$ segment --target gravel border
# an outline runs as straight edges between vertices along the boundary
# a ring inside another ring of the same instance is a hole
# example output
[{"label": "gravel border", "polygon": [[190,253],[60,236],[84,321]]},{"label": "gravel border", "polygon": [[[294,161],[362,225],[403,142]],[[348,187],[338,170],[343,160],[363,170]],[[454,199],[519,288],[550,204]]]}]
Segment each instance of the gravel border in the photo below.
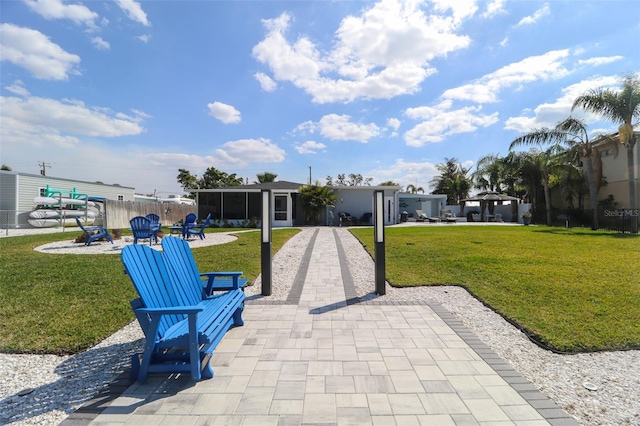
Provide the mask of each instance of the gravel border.
[{"label": "gravel border", "polygon": [[[620,351],[564,355],[556,354],[542,349],[533,343],[521,332],[469,294],[465,289],[456,286],[422,287],[399,289],[387,286],[387,292],[382,300],[427,300],[439,303],[458,318],[486,344],[543,393],[583,425],[640,425],[640,351]],[[141,349],[143,336],[137,323],[133,322],[89,350],[72,357],[62,357],[50,355],[18,355],[0,354],[0,424],[25,425],[31,424],[48,425],[58,424],[128,368],[130,355]],[[273,256],[272,296],[265,300],[285,301],[297,272],[293,265],[299,265],[315,228],[304,228]],[[347,257],[349,267],[358,296],[365,301],[376,297],[372,292],[375,279],[373,261],[357,239],[346,228],[335,228]],[[260,299],[261,281],[259,276],[254,285],[246,288],[248,299]],[[587,390],[583,385],[587,382],[596,385],[597,391]]]}]

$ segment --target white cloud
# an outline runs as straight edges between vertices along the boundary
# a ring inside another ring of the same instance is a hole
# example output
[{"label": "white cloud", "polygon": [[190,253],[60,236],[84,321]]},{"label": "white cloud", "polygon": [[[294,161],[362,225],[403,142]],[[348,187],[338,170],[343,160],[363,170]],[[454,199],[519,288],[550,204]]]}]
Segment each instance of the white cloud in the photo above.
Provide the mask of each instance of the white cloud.
[{"label": "white cloud", "polygon": [[404,113],[410,118],[422,121],[404,134],[404,140],[408,146],[420,147],[427,143],[436,143],[441,141],[447,136],[455,134],[473,132],[479,127],[488,127],[498,121],[498,112],[489,115],[481,114],[482,106],[468,107],[453,110],[451,100],[446,100],[434,107],[425,106],[416,108],[409,108]]},{"label": "white cloud", "polygon": [[146,44],[151,39],[151,35],[139,35],[141,36],[137,36],[136,38]]},{"label": "white cloud", "polygon": [[569,51],[565,49],[548,52],[542,55],[528,57],[520,61],[505,66],[492,73],[488,74],[469,84],[445,91],[442,96],[444,99],[466,100],[478,103],[488,103],[497,102],[500,91],[509,87],[518,87],[524,84],[540,80],[554,80],[567,76],[571,72],[565,67],[565,63],[569,56]]},{"label": "white cloud", "polygon": [[47,36],[36,30],[4,23],[0,25],[0,56],[1,60],[10,62],[28,70],[35,78],[49,80],[67,80],[70,74],[76,75],[80,73],[76,67],[81,61],[79,56],[67,52],[58,45],[52,42]]},{"label": "white cloud", "polygon": [[237,109],[232,106],[217,101],[212,103],[208,104],[209,111],[209,115],[214,117],[223,123],[228,124],[233,124],[241,122],[241,114]]},{"label": "white cloud", "polygon": [[315,154],[319,151],[323,150],[327,147],[325,144],[314,141],[307,141],[302,144],[298,145],[294,145],[294,147],[299,154]]},{"label": "white cloud", "polygon": [[267,92],[273,92],[277,88],[277,84],[275,81],[265,74],[260,72],[258,72],[253,75],[260,84],[262,89],[263,90]]},{"label": "white cloud", "polygon": [[430,14],[426,14],[421,7],[427,7],[425,3],[382,0],[362,12],[361,16],[348,16],[343,19],[335,33],[332,49],[317,47],[308,37],[300,36],[293,44],[287,40],[286,35],[293,17],[285,13],[276,18],[262,21],[268,32],[264,39],[253,48],[253,57],[270,68],[273,80],[288,81],[312,96],[314,102],[320,103],[341,102],[350,102],[356,99],[388,99],[399,95],[415,93],[426,78],[437,71],[427,63],[432,59],[445,56],[451,52],[468,47],[470,41],[469,37],[456,34],[462,22],[475,12],[475,3],[469,0],[462,2],[437,1]]},{"label": "white cloud", "polygon": [[582,65],[597,66],[603,65],[618,61],[624,58],[621,56],[611,56],[607,57],[596,57],[578,61],[578,64]]},{"label": "white cloud", "polygon": [[329,114],[322,117],[318,122],[308,121],[301,123],[294,129],[293,134],[301,133],[302,134],[313,134],[317,131],[323,136],[332,140],[355,141],[363,143],[367,143],[369,139],[379,135],[381,131],[379,127],[373,123],[366,124],[354,123],[350,121],[351,117],[348,115]]},{"label": "white cloud", "polygon": [[395,118],[388,118],[387,121],[387,126],[395,130],[398,130],[401,124],[401,122],[399,119]]},{"label": "white cloud", "polygon": [[8,144],[18,144],[36,146],[51,144],[65,148],[73,147],[81,142],[80,137],[114,137],[140,134],[145,130],[140,124],[140,114],[132,117],[122,114],[116,114],[105,108],[88,107],[79,101],[66,101],[62,102],[53,99],[36,97],[29,97],[25,99],[14,97],[0,97],[0,108],[3,125],[1,130],[2,141]]},{"label": "white cloud", "polygon": [[532,111],[524,111],[522,116],[510,117],[505,121],[505,130],[513,130],[522,133],[528,132],[533,129],[545,127],[553,127],[560,121],[570,116],[582,119],[587,123],[592,123],[599,120],[598,116],[591,113],[585,113],[582,109],[571,110],[574,100],[579,96],[591,89],[602,87],[610,88],[615,87],[619,84],[619,78],[614,76],[600,77],[600,76],[587,79],[571,85],[561,90],[561,95],[554,103],[544,103],[539,105]]},{"label": "white cloud", "polygon": [[15,80],[14,83],[8,86],[4,86],[6,90],[19,96],[25,97],[29,95],[30,94],[28,90],[24,87],[24,83],[20,80]]},{"label": "white cloud", "polygon": [[259,139],[246,139],[227,142],[219,148],[214,151],[219,164],[226,165],[231,164],[241,166],[251,163],[275,163],[285,161],[285,151],[272,142],[268,139],[261,138]]},{"label": "white cloud", "polygon": [[367,143],[370,138],[377,136],[380,132],[378,126],[372,123],[364,124],[354,123],[350,121],[351,116],[345,115],[330,114],[322,117],[318,124],[318,129],[322,135],[332,140],[356,141],[363,143]]},{"label": "white cloud", "polygon": [[545,3],[542,7],[534,12],[534,14],[523,18],[518,22],[517,26],[531,25],[536,23],[542,18],[550,14],[549,4]]},{"label": "white cloud", "polygon": [[464,21],[474,15],[478,8],[476,5],[476,0],[432,0],[435,6],[435,11],[444,12],[452,11],[452,25],[459,26]]},{"label": "white cloud", "polygon": [[391,180],[405,187],[410,184],[424,189],[427,194],[429,191],[429,182],[439,173],[435,166],[432,162],[426,161],[422,162],[418,161],[408,161],[404,159],[396,159],[390,166],[371,170],[365,174],[375,176],[378,183],[385,181]]},{"label": "white cloud", "polygon": [[504,6],[505,0],[494,0],[487,3],[486,11],[482,15],[482,17],[487,18],[491,18],[497,15],[501,14],[506,13]]},{"label": "white cloud", "polygon": [[99,50],[109,50],[110,48],[110,43],[104,40],[100,37],[96,36],[96,37],[91,38],[91,43]]},{"label": "white cloud", "polygon": [[151,26],[146,14],[139,3],[133,0],[115,0],[118,5],[125,13],[131,20],[138,22],[145,26]]},{"label": "white cloud", "polygon": [[67,19],[71,20],[77,24],[85,24],[91,29],[97,29],[95,22],[99,16],[98,14],[92,11],[82,4],[72,4],[64,3],[60,0],[22,0],[26,5],[35,12],[47,20],[60,19]]}]

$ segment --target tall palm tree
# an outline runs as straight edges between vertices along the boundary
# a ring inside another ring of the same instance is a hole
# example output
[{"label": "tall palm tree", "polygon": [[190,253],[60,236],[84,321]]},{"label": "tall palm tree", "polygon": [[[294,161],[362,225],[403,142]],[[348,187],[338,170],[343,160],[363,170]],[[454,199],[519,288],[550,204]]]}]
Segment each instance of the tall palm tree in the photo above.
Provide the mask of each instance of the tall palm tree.
[{"label": "tall palm tree", "polygon": [[[549,181],[551,170],[557,161],[558,156],[561,151],[561,144],[565,138],[565,133],[559,129],[540,128],[532,131],[513,140],[510,145],[510,150],[522,145],[534,145],[538,147],[539,151],[536,156],[537,162],[540,164],[542,173],[542,183],[544,190],[544,194],[546,210],[546,222],[549,227],[551,224],[551,205]],[[547,146],[546,150],[543,149]]]},{"label": "tall palm tree", "polygon": [[419,192],[424,193],[424,188],[420,187],[417,187],[412,184],[408,184],[406,189],[407,193],[416,194]]},{"label": "tall palm tree", "polygon": [[474,184],[477,189],[486,190],[501,192],[501,186],[504,173],[504,164],[501,157],[496,154],[489,154],[480,158],[476,164],[476,171],[471,176],[475,182]]},{"label": "tall palm tree", "polygon": [[594,140],[589,139],[588,132],[584,121],[570,117],[556,124],[556,129],[565,132],[565,138],[564,144],[568,149],[568,153],[569,159],[576,163],[580,163],[583,165],[589,191],[590,203],[590,207],[592,211],[592,224],[591,229],[598,230],[597,195],[602,183],[602,162],[600,152],[600,148],[608,148],[612,147],[616,149],[618,145],[612,145],[610,138],[603,136]]},{"label": "tall palm tree", "polygon": [[261,183],[274,182],[278,175],[277,174],[266,171],[265,172],[256,174],[258,181],[253,183]]},{"label": "tall palm tree", "polygon": [[441,174],[433,178],[430,182],[430,186],[434,189],[431,194],[447,194],[447,204],[452,205],[458,205],[460,200],[468,197],[472,184],[470,177],[468,176],[469,170],[461,165],[456,158],[445,158],[445,164],[440,163],[435,166]]},{"label": "tall palm tree", "polygon": [[[636,144],[636,136],[633,129],[634,121],[640,120],[640,79],[636,73],[623,77],[622,82],[622,89],[618,91],[600,88],[591,90],[575,99],[573,105],[573,109],[579,107],[596,114],[607,120],[619,125],[619,141],[625,146],[627,153],[628,181],[630,209],[637,209],[635,185],[634,149]],[[632,232],[637,233],[637,220],[632,222]]]}]

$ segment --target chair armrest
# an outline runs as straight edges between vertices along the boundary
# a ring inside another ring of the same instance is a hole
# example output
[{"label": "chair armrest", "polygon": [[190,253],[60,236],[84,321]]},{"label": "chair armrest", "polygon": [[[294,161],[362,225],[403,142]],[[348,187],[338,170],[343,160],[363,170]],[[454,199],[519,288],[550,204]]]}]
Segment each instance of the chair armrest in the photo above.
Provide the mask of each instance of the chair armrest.
[{"label": "chair armrest", "polygon": [[239,277],[243,272],[234,271],[232,272],[209,272],[200,274],[201,277],[206,277],[207,281],[205,291],[205,295],[210,295],[213,290],[227,290],[230,288],[216,288],[215,283],[215,277],[232,277],[232,285],[231,289],[240,289],[239,281]]},{"label": "chair armrest", "polygon": [[174,314],[189,314],[201,312],[205,309],[203,307],[191,306],[184,306],[182,307],[178,307],[156,308],[137,308],[136,311],[152,315],[155,314],[167,315]]},{"label": "chair armrest", "polygon": [[217,271],[215,272],[211,272],[199,273],[202,277],[206,276],[207,277],[226,277],[226,276],[230,277],[234,276],[238,276],[238,277],[244,273],[241,271],[225,271],[219,272],[221,271]]}]

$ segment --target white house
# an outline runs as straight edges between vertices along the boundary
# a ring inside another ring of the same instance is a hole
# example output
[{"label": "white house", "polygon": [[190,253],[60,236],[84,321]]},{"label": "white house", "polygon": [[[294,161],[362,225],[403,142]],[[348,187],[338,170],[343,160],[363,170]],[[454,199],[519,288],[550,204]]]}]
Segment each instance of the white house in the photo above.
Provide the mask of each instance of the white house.
[{"label": "white house", "polygon": [[43,196],[47,186],[51,189],[62,191],[72,191],[92,197],[101,197],[113,200],[134,201],[134,188],[117,185],[108,185],[100,183],[82,181],[11,171],[0,170],[0,228],[27,226],[27,219],[29,212],[35,209],[34,197]]}]

